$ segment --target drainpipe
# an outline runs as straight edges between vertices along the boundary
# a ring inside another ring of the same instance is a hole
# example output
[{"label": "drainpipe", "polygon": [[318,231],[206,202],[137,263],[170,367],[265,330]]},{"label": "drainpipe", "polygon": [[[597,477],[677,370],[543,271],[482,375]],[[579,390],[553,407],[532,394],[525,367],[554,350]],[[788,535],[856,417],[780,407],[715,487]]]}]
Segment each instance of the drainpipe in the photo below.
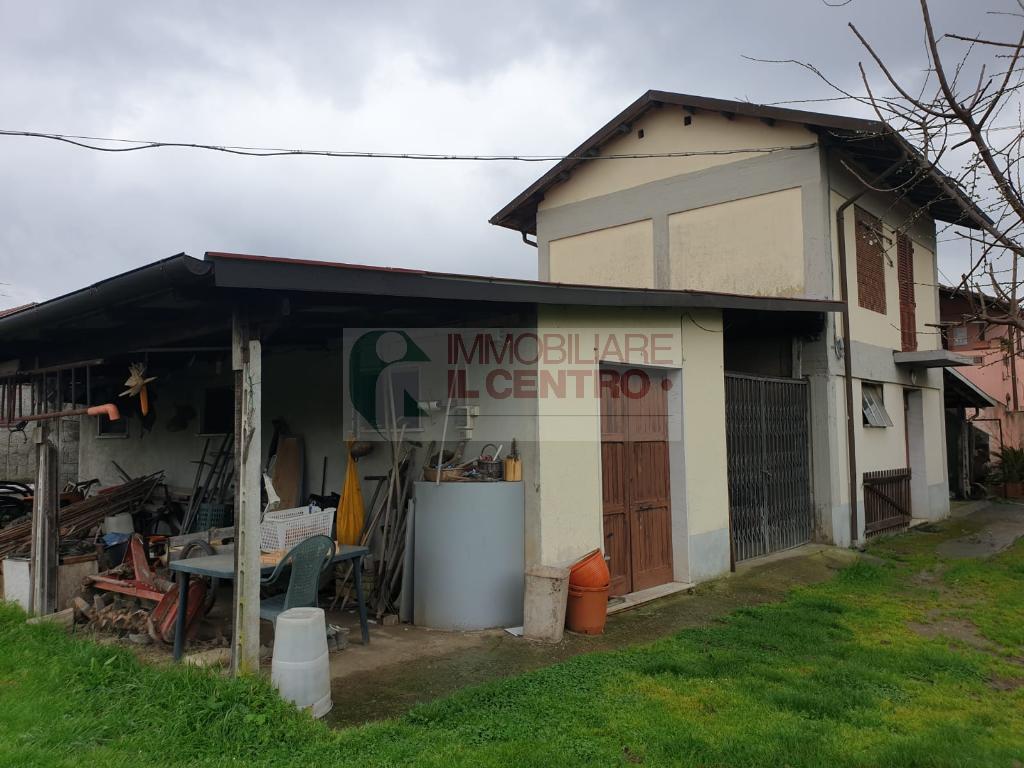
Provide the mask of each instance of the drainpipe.
[{"label": "drainpipe", "polygon": [[[858,536],[858,479],[856,455],[856,438],[854,416],[854,404],[852,370],[852,349],[850,327],[849,292],[844,215],[846,210],[869,191],[865,188],[848,199],[836,209],[836,225],[842,308],[841,312],[843,323],[843,354],[845,374],[845,392],[847,423],[847,446],[848,460],[851,548],[856,541]],[[906,154],[902,153],[899,159],[873,180],[871,187],[882,181],[905,162]]]}]

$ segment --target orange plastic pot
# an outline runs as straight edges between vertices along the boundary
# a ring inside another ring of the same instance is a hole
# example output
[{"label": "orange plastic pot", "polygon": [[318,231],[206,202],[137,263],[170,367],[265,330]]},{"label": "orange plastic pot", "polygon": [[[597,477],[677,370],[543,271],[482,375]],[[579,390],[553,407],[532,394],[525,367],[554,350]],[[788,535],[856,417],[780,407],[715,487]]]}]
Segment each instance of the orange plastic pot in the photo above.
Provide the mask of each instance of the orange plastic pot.
[{"label": "orange plastic pot", "polygon": [[607,616],[609,586],[591,588],[569,585],[566,615],[566,625],[569,630],[575,632],[594,635],[603,633]]},{"label": "orange plastic pot", "polygon": [[571,567],[569,581],[571,586],[594,588],[608,587],[610,580],[610,572],[600,549],[596,549],[586,555]]}]

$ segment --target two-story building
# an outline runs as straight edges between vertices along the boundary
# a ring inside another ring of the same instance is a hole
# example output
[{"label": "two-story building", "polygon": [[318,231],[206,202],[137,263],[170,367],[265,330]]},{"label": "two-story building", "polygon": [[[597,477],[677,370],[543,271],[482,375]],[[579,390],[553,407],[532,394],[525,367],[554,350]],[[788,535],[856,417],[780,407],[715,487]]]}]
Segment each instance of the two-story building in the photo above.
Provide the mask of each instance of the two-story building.
[{"label": "two-story building", "polygon": [[951,351],[972,358],[972,365],[957,369],[958,382],[947,381],[947,389],[977,389],[969,407],[953,401],[947,396],[947,438],[949,457],[955,457],[950,466],[950,487],[955,496],[968,497],[982,493],[987,467],[1004,447],[1020,448],[1024,443],[1024,362],[1019,331],[1008,325],[990,323],[980,317],[984,303],[999,313],[1005,309],[998,300],[966,289],[943,286],[939,288],[940,312],[944,346]]},{"label": "two-story building", "polygon": [[[962,289],[942,286],[940,290],[940,315],[944,333],[944,344],[951,351],[971,357],[974,364],[959,369],[959,373],[995,400],[997,404],[979,414],[978,428],[991,435],[993,452],[1004,446],[1019,447],[1024,444],[1024,366],[1020,333],[1013,326],[989,323],[978,317],[981,298]],[[984,301],[993,306],[998,306],[997,300],[985,296]]]},{"label": "two-story building", "polygon": [[[510,280],[217,253],[199,260],[180,254],[0,319],[0,424],[16,427],[26,417],[10,407],[25,386],[35,393],[32,418],[62,421],[68,407],[116,402],[129,414],[123,427],[83,415],[77,441],[79,474],[112,484],[120,471],[135,476],[162,471],[168,486],[195,492],[195,460],[211,435],[233,432],[247,437],[230,443],[238,469],[235,523],[259,524],[260,465],[266,466],[281,419],[304,439],[309,460],[294,473],[295,494],[302,500],[309,488],[339,489],[347,468],[346,437],[373,438],[357,380],[389,383],[384,400],[411,409],[400,433],[426,456],[457,441],[467,457],[516,446],[522,461],[522,565],[564,564],[599,546],[610,558],[615,594],[703,581],[726,573],[733,563],[816,540],[848,547],[869,535],[948,514],[942,367],[968,361],[940,346],[934,221],[962,221],[967,201],[949,196],[903,139],[878,122],[660,92],[647,92],[492,217],[493,223],[515,230],[534,249],[540,280]],[[148,415],[120,396],[127,367],[142,362],[155,381]],[[371,479],[391,468],[391,453],[381,448],[360,462],[366,499],[375,497]],[[364,340],[386,337],[406,350],[369,359]]]},{"label": "two-story building", "polygon": [[[541,420],[539,495],[551,508],[541,537],[555,542],[542,550],[556,559],[564,538],[605,546],[619,591],[635,587],[637,566],[665,536],[689,540],[682,578],[697,580],[726,571],[730,563],[815,539],[846,546],[874,533],[906,527],[911,517],[937,519],[949,514],[941,367],[968,362],[942,349],[938,327],[935,221],[965,223],[966,200],[945,194],[904,139],[880,122],[653,91],[627,107],[497,213],[491,223],[515,230],[535,248],[541,280],[651,290],[696,290],[748,296],[843,300],[844,311],[827,314],[820,327],[765,313],[646,311],[642,323],[681,329],[682,446],[678,462],[701,469],[684,474],[687,521],[651,525],[643,485],[634,481],[651,457],[630,449],[630,439],[614,427],[614,415],[590,403],[602,431],[600,445],[584,444],[570,431]],[[554,306],[539,309],[539,331],[620,324],[622,313]],[[545,456],[557,456],[557,469],[548,469]]]}]

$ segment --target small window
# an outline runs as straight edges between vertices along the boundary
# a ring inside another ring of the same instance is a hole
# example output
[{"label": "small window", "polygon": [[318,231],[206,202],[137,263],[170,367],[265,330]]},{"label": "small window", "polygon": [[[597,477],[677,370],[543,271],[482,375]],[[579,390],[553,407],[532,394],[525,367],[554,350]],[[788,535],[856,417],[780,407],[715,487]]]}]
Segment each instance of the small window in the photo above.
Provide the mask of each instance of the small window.
[{"label": "small window", "polygon": [[869,383],[862,383],[862,400],[863,422],[864,426],[875,427],[892,427],[893,423],[885,408],[884,397],[884,389],[881,384]]},{"label": "small window", "polygon": [[106,415],[102,415],[95,417],[96,421],[96,431],[95,436],[98,438],[125,438],[129,437],[128,420],[123,413],[121,418],[115,421],[110,420]]},{"label": "small window", "polygon": [[965,324],[952,327],[951,341],[953,346],[961,347],[968,345],[968,330]]},{"label": "small window", "polygon": [[199,433],[203,435],[222,435],[234,433],[234,391],[232,387],[213,387],[205,389],[200,419]]}]

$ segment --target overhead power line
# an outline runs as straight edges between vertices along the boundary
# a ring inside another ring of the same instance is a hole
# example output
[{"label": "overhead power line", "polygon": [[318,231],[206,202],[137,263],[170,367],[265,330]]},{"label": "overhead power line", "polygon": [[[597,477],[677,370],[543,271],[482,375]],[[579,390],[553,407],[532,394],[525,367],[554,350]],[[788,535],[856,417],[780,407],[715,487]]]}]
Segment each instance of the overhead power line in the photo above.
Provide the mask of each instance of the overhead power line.
[{"label": "overhead power line", "polygon": [[[540,154],[477,154],[350,151],[228,145],[151,140],[141,140],[13,130],[0,130],[1,136],[34,138],[55,141],[94,151],[120,153],[151,149],[170,148],[197,149],[253,157],[304,156],[347,158],[453,161],[493,161],[548,162],[567,160],[607,160],[709,156],[770,153],[792,150],[808,150],[817,146],[813,143],[794,145],[650,153],[598,154],[590,152],[580,155]],[[124,145],[128,146],[105,146],[94,142]]]}]

